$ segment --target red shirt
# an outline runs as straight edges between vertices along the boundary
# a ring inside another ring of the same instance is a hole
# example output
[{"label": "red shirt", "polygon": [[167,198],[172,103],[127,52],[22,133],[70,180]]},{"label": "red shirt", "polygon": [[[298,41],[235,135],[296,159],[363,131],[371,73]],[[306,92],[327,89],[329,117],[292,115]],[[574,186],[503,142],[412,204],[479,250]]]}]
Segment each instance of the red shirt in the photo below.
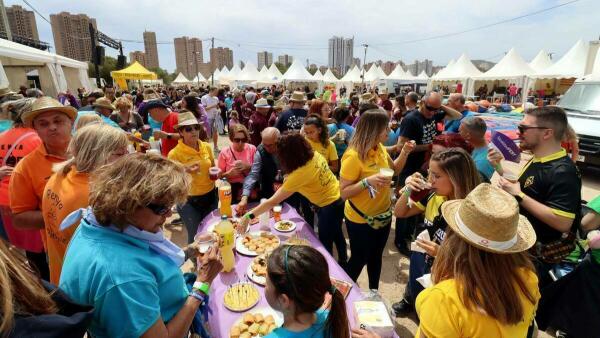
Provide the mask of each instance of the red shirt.
[{"label": "red shirt", "polygon": [[[162,125],[161,130],[167,133],[176,133],[174,127],[178,122],[178,114],[174,112],[170,112],[167,118],[163,121]],[[161,139],[162,144],[161,151],[163,156],[168,156],[169,151],[173,149],[176,145],[177,147],[178,140],[172,139]]]},{"label": "red shirt", "polygon": [[262,140],[261,133],[264,129],[268,127],[268,117],[258,112],[254,112],[250,118],[249,123],[250,143],[256,146],[260,144]]},{"label": "red shirt", "polygon": [[[0,164],[4,162],[4,158],[14,142],[18,140],[22,136],[29,133],[30,135],[20,141],[18,145],[13,150],[12,154],[6,160],[6,165],[14,167],[18,164],[17,163],[39,146],[42,142],[37,134],[33,129],[27,128],[11,128],[0,135]],[[9,194],[8,189],[10,176],[5,176],[0,183],[0,205],[5,206],[9,206]]]}]

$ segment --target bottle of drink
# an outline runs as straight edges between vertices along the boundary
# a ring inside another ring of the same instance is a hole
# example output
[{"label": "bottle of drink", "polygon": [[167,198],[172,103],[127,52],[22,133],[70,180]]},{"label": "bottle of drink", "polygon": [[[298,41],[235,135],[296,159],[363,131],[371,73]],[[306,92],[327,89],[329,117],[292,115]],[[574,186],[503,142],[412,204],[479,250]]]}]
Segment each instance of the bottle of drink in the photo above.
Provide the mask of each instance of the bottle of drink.
[{"label": "bottle of drink", "polygon": [[231,186],[225,177],[223,178],[220,184],[218,190],[219,194],[219,208],[221,216],[232,217],[232,206],[231,208],[232,196]]},{"label": "bottle of drink", "polygon": [[233,250],[234,246],[234,228],[232,223],[228,219],[227,215],[222,215],[221,220],[215,227],[214,231],[219,235],[220,239],[220,253],[222,258],[223,270],[224,272],[228,272],[234,269],[235,263],[235,259]]},{"label": "bottle of drink", "polygon": [[282,185],[284,180],[283,175],[281,170],[277,170],[277,173],[274,180],[273,187],[274,192],[276,192]]},{"label": "bottle of drink", "polygon": [[[142,144],[136,142],[136,151],[138,152],[142,152]],[[139,139],[143,138],[142,137],[142,134],[138,131],[136,131],[133,135]]]},{"label": "bottle of drink", "polygon": [[[259,217],[260,229],[264,231],[266,231],[270,230],[269,223],[269,217],[270,219],[269,211],[265,212],[263,212]],[[262,200],[261,198],[261,204],[267,200],[268,199],[263,198]]]}]

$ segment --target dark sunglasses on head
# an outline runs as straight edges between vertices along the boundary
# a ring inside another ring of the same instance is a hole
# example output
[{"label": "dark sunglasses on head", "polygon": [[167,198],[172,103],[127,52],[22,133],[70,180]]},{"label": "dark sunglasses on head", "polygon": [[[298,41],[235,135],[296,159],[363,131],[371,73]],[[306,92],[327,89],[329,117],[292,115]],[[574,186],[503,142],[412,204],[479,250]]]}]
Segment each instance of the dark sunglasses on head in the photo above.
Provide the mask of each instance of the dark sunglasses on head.
[{"label": "dark sunglasses on head", "polygon": [[520,124],[517,126],[519,133],[523,134],[525,132],[530,129],[550,129],[550,128],[539,126],[529,126]]},{"label": "dark sunglasses on head", "polygon": [[246,142],[246,138],[233,138],[232,142],[233,141],[235,143],[239,143]]},{"label": "dark sunglasses on head", "polygon": [[146,207],[152,211],[155,214],[159,216],[163,216],[165,215],[169,212],[171,208],[169,206],[151,203],[146,206]]},{"label": "dark sunglasses on head", "polygon": [[182,129],[186,132],[199,131],[201,127],[198,125],[195,125],[191,126],[186,126],[183,128]]}]

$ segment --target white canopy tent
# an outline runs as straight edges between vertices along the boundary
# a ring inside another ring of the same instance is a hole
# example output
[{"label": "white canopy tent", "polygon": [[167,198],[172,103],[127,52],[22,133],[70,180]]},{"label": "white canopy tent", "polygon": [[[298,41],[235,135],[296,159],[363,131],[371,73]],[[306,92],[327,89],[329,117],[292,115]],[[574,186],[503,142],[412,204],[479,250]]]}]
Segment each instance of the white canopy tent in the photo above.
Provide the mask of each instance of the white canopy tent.
[{"label": "white canopy tent", "polygon": [[402,66],[399,64],[397,64],[393,71],[384,79],[391,80],[396,80],[400,81],[409,80],[412,78],[412,75],[403,70]]},{"label": "white canopy tent", "polygon": [[207,80],[208,83],[212,83],[214,78],[214,83],[218,85],[221,84],[221,71],[217,68],[213,73]]},{"label": "white canopy tent", "polygon": [[199,72],[198,73],[191,82],[193,83],[191,84],[197,84],[199,83],[206,84],[207,82],[206,78]]},{"label": "white canopy tent", "polygon": [[263,66],[260,71],[259,74],[259,78],[252,84],[258,87],[268,86],[271,85],[280,83],[281,81],[273,76],[270,70],[265,66]]},{"label": "white canopy tent", "polygon": [[259,72],[257,69],[256,65],[251,62],[247,61],[245,65],[244,69],[240,72],[238,76],[235,80],[237,85],[248,85],[257,80],[258,80],[259,76]]},{"label": "white canopy tent", "polygon": [[428,87],[433,87],[434,83],[440,84],[447,83],[462,83],[463,88],[462,93],[466,96],[473,96],[474,92],[474,81],[471,79],[481,75],[483,73],[477,69],[464,52],[452,65],[446,68],[445,71],[437,74],[432,77]]},{"label": "white canopy tent", "polygon": [[423,80],[427,81],[429,78],[429,77],[426,73],[424,69],[423,71],[415,77],[419,80]]},{"label": "white canopy tent", "polygon": [[553,63],[545,50],[541,49],[538,53],[530,63],[529,62],[530,67],[536,71],[536,73],[542,73],[548,68],[553,65]]},{"label": "white canopy tent", "polygon": [[361,76],[361,72],[358,67],[355,64],[354,67],[347,72],[340,80],[340,82],[344,82],[354,84],[358,84],[362,82]]},{"label": "white canopy tent", "polygon": [[177,76],[171,83],[171,84],[176,85],[188,85],[193,83],[189,80],[180,72]]},{"label": "white canopy tent", "polygon": [[443,68],[431,77],[432,80],[437,79],[435,78],[440,77],[444,76],[445,73],[449,71],[455,62],[454,58],[453,60],[452,58],[448,63],[446,67]]},{"label": "white canopy tent", "polygon": [[[236,64],[232,67],[233,68],[224,74],[221,74],[220,78],[219,79],[219,84],[223,85],[224,84],[233,84],[234,81],[241,71],[240,67]],[[209,81],[210,83],[210,79],[209,77]]]},{"label": "white canopy tent", "polygon": [[473,78],[476,87],[478,83],[491,82],[491,84],[487,87],[493,87],[501,81],[503,81],[507,88],[509,83],[515,83],[519,88],[523,88],[523,93],[526,93],[526,89],[529,87],[530,79],[536,73],[534,69],[530,67],[528,63],[512,48],[499,62],[486,72]]},{"label": "white canopy tent", "polygon": [[220,71],[220,78],[226,77],[229,73],[229,69],[225,66],[223,66]]},{"label": "white canopy tent", "polygon": [[567,52],[563,57],[554,64],[543,71],[533,76],[538,79],[553,79],[576,78],[584,76],[589,49],[589,45],[583,42],[583,40],[579,40]]},{"label": "white canopy tent", "polygon": [[379,80],[374,82],[374,86],[376,86],[381,90],[386,89],[390,92],[394,92],[399,93],[402,87],[412,87],[412,90],[416,90],[417,86],[422,84],[426,84],[427,80],[418,79],[411,74],[405,71],[400,64],[397,64],[393,71],[390,74]]},{"label": "white canopy tent", "polygon": [[323,81],[323,74],[319,71],[321,70],[317,70],[315,73],[314,75],[313,73],[313,78],[318,81]]},{"label": "white canopy tent", "polygon": [[[364,82],[369,83],[385,78],[385,74],[382,71],[378,70],[378,69],[377,65],[372,65],[369,69],[364,75]],[[382,76],[381,72],[382,73],[384,74]]]},{"label": "white canopy tent", "polygon": [[279,70],[275,64],[274,63],[269,67],[269,71],[271,75],[274,79],[280,80],[282,79],[283,75]]},{"label": "white canopy tent", "polygon": [[283,75],[282,79],[285,84],[294,83],[313,84],[313,87],[317,87],[319,81],[315,80],[312,76],[304,67],[298,59],[294,59],[294,60],[288,70]]},{"label": "white canopy tent", "polygon": [[324,84],[334,84],[340,81],[333,73],[329,67],[323,76],[323,77],[322,81],[326,83]]},{"label": "white canopy tent", "polygon": [[16,43],[8,40],[0,39],[0,86],[16,89],[20,86],[27,83],[27,73],[37,69],[41,88],[47,96],[56,96],[60,92],[69,89],[76,93],[76,89],[82,87],[89,91],[92,88],[87,74],[88,64],[48,52]]}]

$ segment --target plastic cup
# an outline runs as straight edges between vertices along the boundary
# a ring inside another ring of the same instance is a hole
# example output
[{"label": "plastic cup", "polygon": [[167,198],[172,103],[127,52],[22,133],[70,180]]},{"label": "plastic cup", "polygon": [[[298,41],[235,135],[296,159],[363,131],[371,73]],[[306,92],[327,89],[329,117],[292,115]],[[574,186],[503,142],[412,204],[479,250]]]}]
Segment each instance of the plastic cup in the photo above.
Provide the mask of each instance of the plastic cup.
[{"label": "plastic cup", "polygon": [[217,167],[213,167],[209,168],[209,178],[214,181],[218,180],[219,174],[221,170]]},{"label": "plastic cup", "polygon": [[506,171],[505,171],[502,176],[507,180],[512,183],[517,183],[518,181],[518,176],[514,173]]},{"label": "plastic cup", "polygon": [[273,213],[274,221],[277,222],[281,221],[281,218],[282,206],[278,205],[273,207]]},{"label": "plastic cup", "polygon": [[387,168],[380,168],[380,174],[387,178],[391,180],[393,177],[395,173],[393,169]]},{"label": "plastic cup", "polygon": [[200,234],[197,234],[194,238],[195,243],[196,242],[198,246],[199,252],[203,254],[207,252],[211,246],[213,246],[216,241],[214,236],[210,234],[204,233]]}]

